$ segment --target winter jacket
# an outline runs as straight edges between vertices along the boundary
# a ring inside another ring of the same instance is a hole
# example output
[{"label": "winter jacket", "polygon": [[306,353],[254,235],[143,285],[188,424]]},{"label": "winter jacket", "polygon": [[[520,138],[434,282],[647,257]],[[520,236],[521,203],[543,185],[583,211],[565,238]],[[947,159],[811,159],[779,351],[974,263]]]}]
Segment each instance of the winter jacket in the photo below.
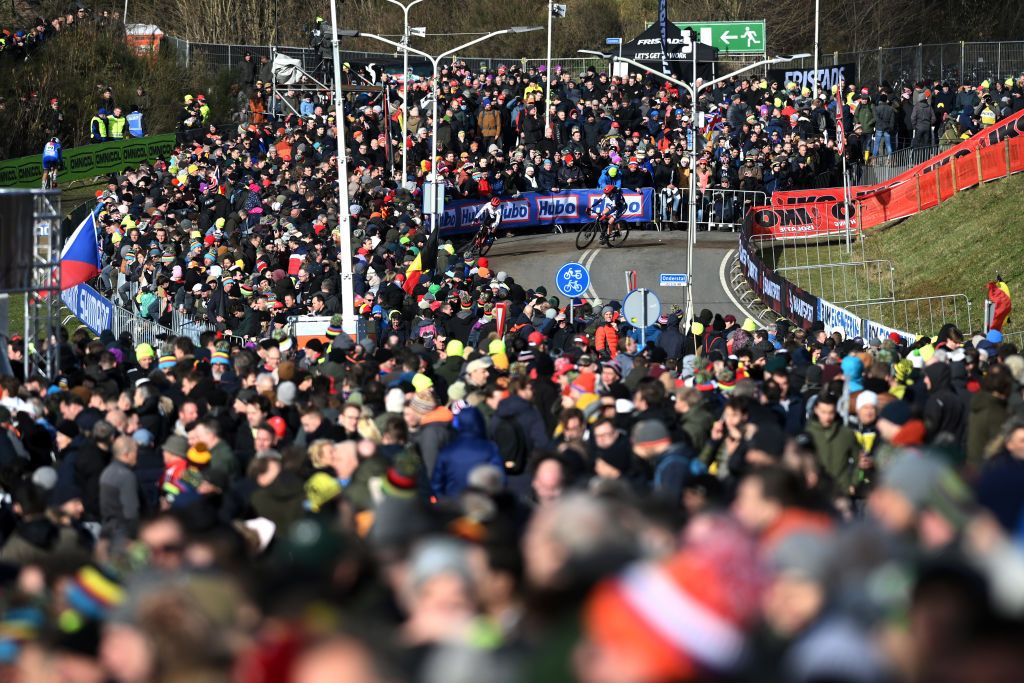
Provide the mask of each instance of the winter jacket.
[{"label": "winter jacket", "polygon": [[923,418],[927,432],[927,442],[932,443],[939,439],[943,441],[950,440],[953,445],[959,446],[963,443],[967,425],[967,406],[963,399],[952,388],[950,367],[944,363],[935,363],[926,367],[924,372],[931,385],[924,405]]},{"label": "winter jacket", "polygon": [[274,481],[268,486],[258,489],[252,494],[251,503],[254,510],[261,517],[265,517],[275,523],[278,529],[288,529],[292,523],[303,516],[303,503],[306,498],[303,479],[295,472],[288,470],[282,470]]},{"label": "winter jacket", "polygon": [[20,522],[0,550],[0,562],[23,566],[32,565],[53,564],[55,560],[66,562],[68,566],[75,566],[90,560],[90,552],[81,535],[72,528],[55,524],[44,516],[39,518]]},{"label": "winter jacket", "polygon": [[455,438],[439,452],[431,478],[431,486],[434,494],[440,498],[452,498],[458,496],[467,487],[469,474],[477,466],[483,464],[495,465],[504,474],[504,466],[497,445],[486,437],[486,428],[484,419],[479,410],[474,407],[466,407],[453,419]]},{"label": "winter jacket", "polygon": [[596,328],[594,339],[594,349],[600,353],[606,351],[611,359],[614,359],[618,353],[617,349],[619,338],[617,327],[613,324],[602,324]]},{"label": "winter jacket", "polygon": [[968,430],[966,451],[968,460],[979,466],[985,458],[987,447],[995,437],[999,436],[1001,428],[1007,417],[1007,402],[1006,398],[1000,398],[987,391],[980,391],[971,397],[967,425]]},{"label": "winter jacket", "polygon": [[99,492],[100,514],[104,536],[108,538],[120,539],[133,538],[136,532],[141,510],[138,481],[132,469],[119,460],[112,460],[99,477]]},{"label": "winter jacket", "polygon": [[501,116],[499,111],[493,109],[489,111],[485,109],[479,112],[477,116],[477,125],[481,136],[485,138],[496,138],[501,135],[502,125]]},{"label": "winter jacket", "polygon": [[807,424],[806,431],[812,438],[819,461],[833,480],[833,495],[848,495],[850,487],[854,482],[860,450],[854,432],[837,421],[827,428],[823,427],[818,421],[814,420]]},{"label": "winter jacket", "polygon": [[914,105],[911,115],[911,123],[912,129],[916,132],[927,132],[934,126],[935,120],[935,115],[931,105],[927,102],[923,100]]},{"label": "winter jacket", "polygon": [[428,476],[432,476],[436,461],[441,450],[451,440],[451,427],[454,416],[447,407],[439,406],[422,417],[418,430],[411,436],[411,440],[417,447]]},{"label": "winter jacket", "polygon": [[552,444],[546,426],[538,408],[533,404],[515,395],[510,395],[500,402],[493,419],[502,419],[513,420],[518,423],[527,439],[530,450],[547,449]]},{"label": "winter jacket", "polygon": [[874,106],[874,114],[876,130],[883,132],[894,133],[896,126],[896,112],[888,102],[880,102]]}]

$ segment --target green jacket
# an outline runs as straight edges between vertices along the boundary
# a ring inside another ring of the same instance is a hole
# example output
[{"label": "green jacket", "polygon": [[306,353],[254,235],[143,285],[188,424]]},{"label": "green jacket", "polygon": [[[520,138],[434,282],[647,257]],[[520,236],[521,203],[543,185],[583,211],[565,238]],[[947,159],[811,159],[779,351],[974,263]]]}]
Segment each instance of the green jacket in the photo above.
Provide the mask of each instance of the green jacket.
[{"label": "green jacket", "polygon": [[968,422],[967,446],[966,451],[968,461],[976,465],[981,465],[985,459],[987,446],[1000,435],[1001,428],[1007,417],[1007,399],[1001,399],[986,391],[980,391],[972,396],[970,403]]},{"label": "green jacket", "polygon": [[700,453],[708,439],[714,422],[714,418],[704,405],[689,408],[687,413],[680,415],[680,427],[689,437],[696,452]]},{"label": "green jacket", "polygon": [[868,104],[859,104],[854,115],[855,122],[862,124],[865,140],[869,140],[872,136],[875,128],[875,118],[873,108]]},{"label": "green jacket", "polygon": [[838,422],[826,429],[818,421],[812,420],[806,425],[806,432],[812,437],[818,457],[824,469],[833,479],[833,494],[838,495],[848,495],[850,487],[855,481],[860,448],[853,431]]}]

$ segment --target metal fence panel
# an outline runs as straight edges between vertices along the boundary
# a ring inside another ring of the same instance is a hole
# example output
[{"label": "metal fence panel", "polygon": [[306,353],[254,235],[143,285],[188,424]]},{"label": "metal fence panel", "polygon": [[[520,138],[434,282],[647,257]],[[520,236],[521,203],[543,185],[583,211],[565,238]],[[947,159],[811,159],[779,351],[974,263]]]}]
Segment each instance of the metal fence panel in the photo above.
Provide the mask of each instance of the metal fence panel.
[{"label": "metal fence panel", "polygon": [[[767,205],[767,197],[765,192],[759,191],[724,189],[710,189],[698,193],[697,206],[697,222],[698,230],[737,230],[742,224],[744,215],[751,207]],[[655,221],[660,229],[683,226],[689,222],[688,192],[684,190],[666,190],[655,193]]]},{"label": "metal fence panel", "polygon": [[952,323],[962,330],[969,330],[971,322],[971,302],[965,294],[950,294],[941,296],[909,298],[880,302],[865,302],[846,304],[846,308],[860,317],[878,322],[888,326],[930,336],[935,335],[944,324]]},{"label": "metal fence panel", "polygon": [[891,260],[871,260],[827,264],[779,267],[775,271],[806,291],[812,292],[837,305],[845,305],[857,302],[895,300],[895,268]]}]

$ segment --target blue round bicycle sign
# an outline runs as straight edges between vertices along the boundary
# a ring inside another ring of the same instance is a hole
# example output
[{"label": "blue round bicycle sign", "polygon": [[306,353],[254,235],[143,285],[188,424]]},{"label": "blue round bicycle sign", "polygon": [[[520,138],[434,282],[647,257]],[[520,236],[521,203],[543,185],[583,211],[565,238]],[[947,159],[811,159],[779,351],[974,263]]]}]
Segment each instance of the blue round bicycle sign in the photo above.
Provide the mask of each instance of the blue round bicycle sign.
[{"label": "blue round bicycle sign", "polygon": [[556,286],[558,290],[562,295],[573,298],[582,297],[589,286],[590,280],[590,276],[587,268],[580,264],[575,262],[571,262],[563,265],[558,271],[556,275]]}]

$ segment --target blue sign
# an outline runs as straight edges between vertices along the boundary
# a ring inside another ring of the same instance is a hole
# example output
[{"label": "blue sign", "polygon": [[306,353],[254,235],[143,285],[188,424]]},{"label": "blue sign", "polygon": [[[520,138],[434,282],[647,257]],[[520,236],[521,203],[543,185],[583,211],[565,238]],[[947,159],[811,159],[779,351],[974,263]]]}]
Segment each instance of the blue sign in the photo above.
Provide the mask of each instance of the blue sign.
[{"label": "blue sign", "polygon": [[80,284],[61,292],[61,299],[71,311],[89,330],[98,335],[111,328],[113,313],[113,304],[94,289],[86,284]]},{"label": "blue sign", "polygon": [[622,37],[607,37],[605,40],[606,45],[622,45]]},{"label": "blue sign", "polygon": [[687,273],[674,274],[662,273],[659,277],[659,286],[666,287],[685,287],[689,285],[689,277]]},{"label": "blue sign", "polygon": [[565,296],[570,298],[581,297],[590,285],[590,276],[588,270],[582,264],[571,262],[562,266],[557,273],[555,281],[558,291]]},{"label": "blue sign", "polygon": [[862,321],[860,317],[845,309],[819,298],[818,303],[818,320],[823,322],[826,334],[830,335],[836,331],[841,332],[846,339],[852,339],[861,335]]},{"label": "blue sign", "polygon": [[[501,206],[502,218],[500,227],[502,231],[532,228],[542,226],[586,224],[592,220],[587,211],[603,200],[603,192],[597,189],[589,190],[569,190],[556,193],[522,193],[513,197],[503,198]],[[446,203],[439,217],[443,237],[476,232],[480,224],[476,217],[479,210],[488,200],[457,200]],[[653,188],[642,188],[638,190],[623,189],[623,195],[626,201],[626,209],[621,219],[630,222],[653,222]]]}]

